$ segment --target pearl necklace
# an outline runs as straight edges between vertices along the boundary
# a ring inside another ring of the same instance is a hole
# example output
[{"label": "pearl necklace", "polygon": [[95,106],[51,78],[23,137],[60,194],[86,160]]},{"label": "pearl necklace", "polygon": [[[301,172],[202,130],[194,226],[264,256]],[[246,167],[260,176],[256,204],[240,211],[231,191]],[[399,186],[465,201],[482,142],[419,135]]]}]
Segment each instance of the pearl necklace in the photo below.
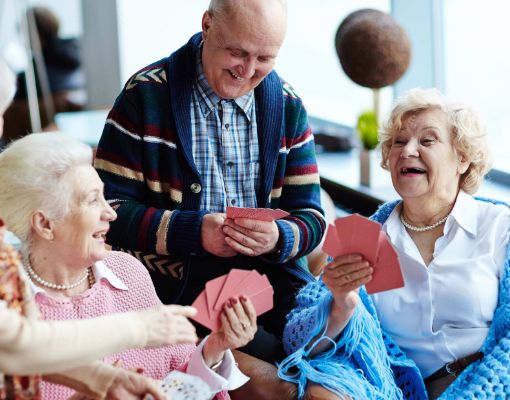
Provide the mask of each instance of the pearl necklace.
[{"label": "pearl necklace", "polygon": [[419,232],[423,232],[427,231],[432,230],[445,223],[449,215],[449,214],[442,218],[440,220],[433,224],[428,226],[420,227],[409,224],[404,218],[403,213],[400,214],[400,219],[403,225],[407,228],[412,231]]},{"label": "pearl necklace", "polygon": [[[32,268],[28,261],[25,266],[31,280],[34,280],[41,285],[52,289],[59,290],[69,290],[74,288],[78,286],[84,282],[89,276],[90,272],[90,268],[87,269],[83,277],[76,282],[72,284],[66,285],[61,285],[46,281],[37,274]],[[90,284],[90,278],[89,281]]]}]

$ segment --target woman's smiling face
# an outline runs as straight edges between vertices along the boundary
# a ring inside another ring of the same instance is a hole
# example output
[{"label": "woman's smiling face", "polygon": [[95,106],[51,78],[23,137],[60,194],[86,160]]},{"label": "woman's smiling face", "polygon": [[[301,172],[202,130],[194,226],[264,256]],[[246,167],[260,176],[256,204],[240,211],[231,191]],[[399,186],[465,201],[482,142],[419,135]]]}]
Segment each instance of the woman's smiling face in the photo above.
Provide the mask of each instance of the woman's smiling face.
[{"label": "woman's smiling face", "polygon": [[402,125],[402,129],[394,134],[389,154],[389,164],[393,185],[403,199],[422,198],[436,200],[455,198],[459,188],[460,177],[466,170],[469,164],[461,160],[454,147],[451,130],[446,114],[439,109],[429,109],[404,117]]}]

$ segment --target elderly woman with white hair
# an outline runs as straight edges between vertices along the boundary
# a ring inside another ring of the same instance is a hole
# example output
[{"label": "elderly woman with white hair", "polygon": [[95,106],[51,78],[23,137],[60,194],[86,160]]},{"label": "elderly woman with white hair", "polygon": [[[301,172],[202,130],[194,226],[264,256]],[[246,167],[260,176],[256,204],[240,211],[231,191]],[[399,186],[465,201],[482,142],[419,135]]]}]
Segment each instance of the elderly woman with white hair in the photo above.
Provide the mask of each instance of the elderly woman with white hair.
[{"label": "elderly woman with white hair", "polygon": [[[196,338],[194,328],[186,318],[197,312],[192,307],[160,306],[145,310],[107,316],[99,318],[80,321],[48,322],[39,320],[36,306],[27,288],[25,278],[20,265],[19,255],[11,246],[4,244],[7,232],[4,221],[0,217],[0,399],[35,400],[40,398],[39,384],[42,373],[45,380],[66,384],[91,398],[136,400],[151,394],[158,400],[166,398],[153,381],[141,375],[97,361],[100,357],[132,347],[151,347],[193,342]],[[0,138],[2,134],[3,114],[13,97],[15,90],[15,78],[13,72],[0,59]],[[7,189],[2,185],[2,192]],[[177,324],[181,329],[175,330]]]},{"label": "elderly woman with white hair", "polygon": [[[467,107],[449,101],[436,90],[415,89],[406,93],[397,103],[381,134],[382,166],[390,171],[393,185],[403,200],[384,204],[371,218],[380,223],[398,254],[405,283],[405,287],[368,296],[362,286],[371,280],[373,267],[359,255],[349,254],[338,257],[325,267],[322,278],[304,288],[298,296],[298,307],[289,314],[285,337],[290,356],[280,365],[280,376],[298,383],[301,395],[308,385],[320,385],[335,396],[372,399],[475,398],[483,392],[484,398],[510,397],[510,255],[509,251],[510,207],[503,202],[473,197],[490,166],[485,130],[478,116]],[[290,367],[296,367],[299,372],[290,374]]]},{"label": "elderly woman with white hair", "polygon": [[[125,253],[106,251],[105,238],[111,221],[116,218],[116,213],[104,199],[102,183],[92,165],[92,151],[89,147],[61,133],[30,134],[10,144],[0,156],[0,179],[4,189],[0,193],[0,213],[10,228],[21,239],[23,263],[43,319],[54,320],[83,319],[152,307],[160,304],[148,272],[137,259]],[[236,389],[249,379],[237,368],[230,350],[247,344],[253,337],[256,330],[256,313],[250,300],[244,295],[227,300],[220,315],[221,327],[215,330],[196,347],[195,345],[176,345],[153,349],[135,349],[127,350],[105,359],[109,363],[121,364],[125,368],[140,369],[151,378],[160,379],[176,368],[203,379],[210,387],[211,397],[228,398],[227,390]],[[65,399],[71,394],[67,389],[42,382],[42,398]],[[182,327],[175,325],[177,331]]]}]

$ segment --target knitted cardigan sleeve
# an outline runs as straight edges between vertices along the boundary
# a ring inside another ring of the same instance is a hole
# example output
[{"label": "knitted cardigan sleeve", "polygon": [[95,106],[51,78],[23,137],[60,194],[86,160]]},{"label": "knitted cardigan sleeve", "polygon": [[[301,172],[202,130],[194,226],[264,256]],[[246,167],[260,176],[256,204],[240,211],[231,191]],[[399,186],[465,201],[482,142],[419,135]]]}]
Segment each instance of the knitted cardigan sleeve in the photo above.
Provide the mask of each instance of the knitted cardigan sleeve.
[{"label": "knitted cardigan sleeve", "polygon": [[270,261],[281,263],[302,257],[312,251],[320,242],[326,226],[323,212],[320,202],[320,178],[316,160],[313,134],[308,122],[307,112],[301,100],[288,83],[282,80],[284,103],[284,119],[282,141],[274,175],[275,177],[270,195],[270,208],[282,208],[290,213],[289,217],[276,221],[280,234],[280,249],[279,256]]},{"label": "knitted cardigan sleeve", "polygon": [[197,253],[201,251],[200,242],[200,226],[205,211],[181,211],[183,194],[182,181],[179,175],[181,159],[177,149],[175,127],[169,127],[170,119],[165,117],[164,104],[171,106],[166,87],[166,61],[161,61],[146,68],[134,75],[128,82],[116,100],[108,116],[98,147],[94,165],[105,184],[105,196],[117,212],[118,218],[111,226],[108,236],[108,241],[111,245],[125,249],[141,251],[153,254],[165,255]]}]

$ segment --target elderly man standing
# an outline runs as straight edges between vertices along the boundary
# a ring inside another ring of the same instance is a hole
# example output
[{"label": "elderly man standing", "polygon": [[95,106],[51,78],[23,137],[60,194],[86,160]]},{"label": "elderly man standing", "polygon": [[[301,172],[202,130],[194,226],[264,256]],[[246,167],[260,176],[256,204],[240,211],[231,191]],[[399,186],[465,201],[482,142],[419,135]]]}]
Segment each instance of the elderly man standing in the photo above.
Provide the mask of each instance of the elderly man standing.
[{"label": "elderly man standing", "polygon": [[[159,296],[164,303],[190,304],[203,289],[206,282],[235,268],[256,269],[268,276],[275,290],[275,309],[259,318],[260,325],[280,339],[286,315],[293,306],[296,291],[313,278],[299,260],[320,242],[325,226],[320,203],[319,184],[313,138],[302,102],[288,85],[272,70],[286,31],[286,6],[284,0],[212,0],[202,19],[202,32],[192,36],[188,43],[169,56],[142,69],[128,81],[109,114],[98,149],[95,165],[105,184],[105,195],[119,215],[107,237],[109,244],[136,255],[149,269]],[[226,219],[226,206],[280,208],[290,212],[289,216],[274,223],[248,219]],[[254,346],[252,354],[271,361],[279,358],[278,352],[263,354],[265,346]]]}]

